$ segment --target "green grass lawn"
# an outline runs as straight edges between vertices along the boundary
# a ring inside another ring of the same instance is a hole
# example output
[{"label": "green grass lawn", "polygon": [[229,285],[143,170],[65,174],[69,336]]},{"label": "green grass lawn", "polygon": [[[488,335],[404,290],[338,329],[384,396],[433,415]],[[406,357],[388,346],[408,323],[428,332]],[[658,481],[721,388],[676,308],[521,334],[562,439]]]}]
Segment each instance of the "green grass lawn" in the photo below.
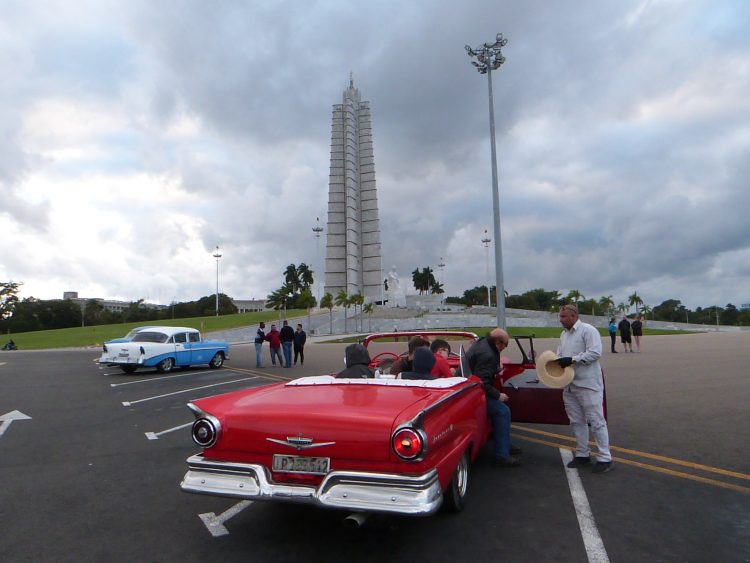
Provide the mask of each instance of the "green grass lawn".
[{"label": "green grass lawn", "polygon": [[[132,323],[126,323],[30,332],[6,335],[0,338],[0,346],[12,338],[20,350],[94,346],[100,345],[105,341],[124,336],[134,327],[149,325],[192,327],[207,332],[256,325],[262,320],[268,323],[278,321],[279,313],[275,311],[266,311],[228,315],[200,317],[154,321],[144,321]],[[306,310],[287,310],[287,318],[300,317],[306,315]]]}]

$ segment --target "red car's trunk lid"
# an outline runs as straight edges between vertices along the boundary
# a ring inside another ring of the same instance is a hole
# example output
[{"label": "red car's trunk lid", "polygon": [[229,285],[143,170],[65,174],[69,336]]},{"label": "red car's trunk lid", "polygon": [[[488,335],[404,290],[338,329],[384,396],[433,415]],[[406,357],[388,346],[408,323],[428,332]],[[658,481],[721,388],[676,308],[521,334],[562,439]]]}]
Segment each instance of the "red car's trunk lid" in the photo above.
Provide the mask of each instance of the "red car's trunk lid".
[{"label": "red car's trunk lid", "polygon": [[[396,419],[408,408],[410,413],[416,413],[423,404],[435,390],[342,383],[322,385],[275,385],[264,388],[242,391],[197,401],[196,405],[220,419],[222,426],[221,438],[212,449],[213,454],[231,451],[246,454],[282,454],[316,456],[356,460],[387,460],[390,454],[390,436]],[[312,440],[307,447],[298,448],[299,439]]]}]

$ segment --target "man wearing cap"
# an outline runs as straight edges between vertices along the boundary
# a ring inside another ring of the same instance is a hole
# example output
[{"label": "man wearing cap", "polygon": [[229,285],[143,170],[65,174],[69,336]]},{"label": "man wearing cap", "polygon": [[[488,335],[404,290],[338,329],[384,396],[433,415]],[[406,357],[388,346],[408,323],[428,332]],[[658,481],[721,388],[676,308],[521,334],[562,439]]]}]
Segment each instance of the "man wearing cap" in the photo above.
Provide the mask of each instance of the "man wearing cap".
[{"label": "man wearing cap", "polygon": [[590,465],[589,428],[595,439],[598,449],[597,460],[592,473],[605,473],[614,468],[609,448],[609,440],[607,424],[603,411],[603,378],[599,359],[602,353],[601,337],[595,327],[579,320],[578,310],[574,305],[566,304],[560,308],[559,319],[564,329],[561,335],[557,354],[559,358],[556,362],[563,368],[572,366],[575,374],[573,380],[563,391],[563,402],[577,441],[577,445],[574,459],[567,464],[570,469]]},{"label": "man wearing cap", "polygon": [[508,399],[507,395],[497,390],[494,385],[495,378],[500,366],[500,353],[508,346],[509,336],[507,332],[500,328],[495,328],[487,336],[474,343],[466,355],[472,374],[481,378],[486,396],[487,412],[492,421],[495,463],[497,467],[516,467],[520,465],[520,460],[510,454],[516,455],[521,453],[521,449],[510,444],[510,431],[511,413],[509,408],[505,403]]}]

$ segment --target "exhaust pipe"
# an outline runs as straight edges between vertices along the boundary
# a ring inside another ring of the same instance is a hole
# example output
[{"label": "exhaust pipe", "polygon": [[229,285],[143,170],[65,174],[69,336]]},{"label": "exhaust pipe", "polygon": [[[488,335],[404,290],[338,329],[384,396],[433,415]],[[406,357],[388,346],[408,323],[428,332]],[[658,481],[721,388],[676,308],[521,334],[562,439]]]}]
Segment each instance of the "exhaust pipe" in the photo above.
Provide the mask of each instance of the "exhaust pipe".
[{"label": "exhaust pipe", "polygon": [[360,528],[364,525],[368,517],[368,514],[360,512],[356,512],[351,514],[344,518],[343,523],[345,527],[352,529]]}]

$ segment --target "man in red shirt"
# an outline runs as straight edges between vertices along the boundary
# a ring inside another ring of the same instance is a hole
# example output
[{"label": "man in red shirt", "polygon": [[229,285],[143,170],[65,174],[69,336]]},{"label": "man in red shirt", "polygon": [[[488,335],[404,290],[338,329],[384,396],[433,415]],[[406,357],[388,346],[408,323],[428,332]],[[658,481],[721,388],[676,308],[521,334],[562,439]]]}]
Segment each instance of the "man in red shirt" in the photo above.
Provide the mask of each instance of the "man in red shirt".
[{"label": "man in red shirt", "polygon": [[272,365],[276,366],[276,356],[278,356],[280,366],[284,366],[281,353],[281,336],[275,324],[272,324],[270,332],[266,335],[265,339],[270,342],[270,350]]}]

